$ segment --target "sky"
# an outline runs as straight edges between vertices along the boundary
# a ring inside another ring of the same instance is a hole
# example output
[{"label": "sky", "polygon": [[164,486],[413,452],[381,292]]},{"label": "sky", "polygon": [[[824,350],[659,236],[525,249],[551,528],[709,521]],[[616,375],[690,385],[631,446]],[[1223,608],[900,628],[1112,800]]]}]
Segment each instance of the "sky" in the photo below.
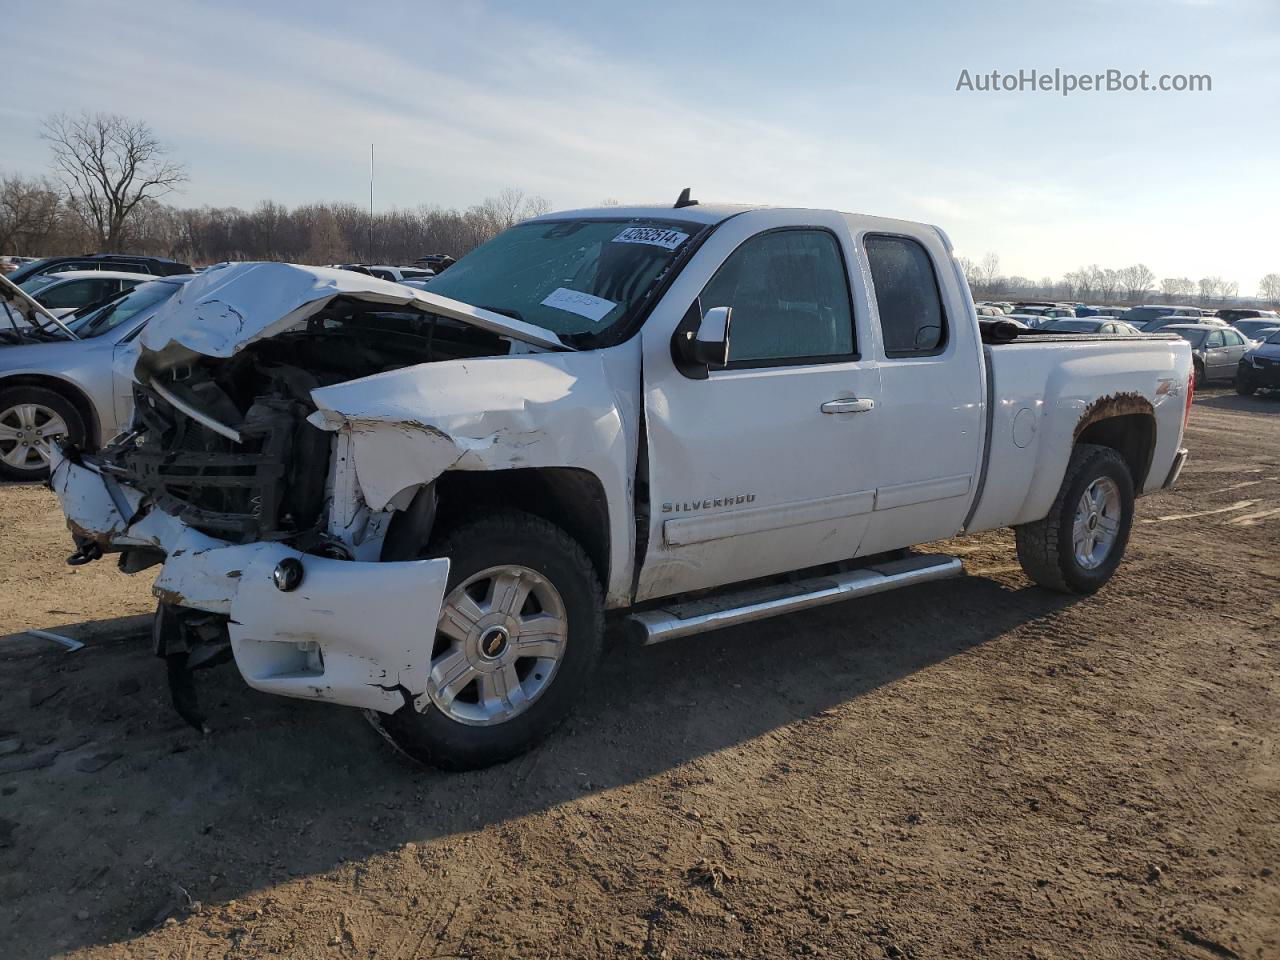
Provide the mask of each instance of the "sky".
[{"label": "sky", "polygon": [[[997,253],[1003,273],[1040,279],[1093,263],[1117,268],[1141,261],[1162,277],[1221,275],[1251,294],[1263,274],[1280,269],[1280,0],[1033,0],[968,3],[921,0],[780,4],[775,1],[602,3],[345,2],[195,2],[4,0],[0,173],[41,174],[51,167],[40,121],[52,112],[113,112],[146,121],[189,169],[190,181],[166,201],[185,206],[368,200],[370,143],[376,144],[375,207],[468,206],[511,186],[546,198],[554,210],[604,201],[666,202],[687,185],[700,200],[840,209],[938,223],[966,257]],[[1055,69],[1073,73],[1209,74],[1209,92],[987,92],[956,89],[961,76]]]}]

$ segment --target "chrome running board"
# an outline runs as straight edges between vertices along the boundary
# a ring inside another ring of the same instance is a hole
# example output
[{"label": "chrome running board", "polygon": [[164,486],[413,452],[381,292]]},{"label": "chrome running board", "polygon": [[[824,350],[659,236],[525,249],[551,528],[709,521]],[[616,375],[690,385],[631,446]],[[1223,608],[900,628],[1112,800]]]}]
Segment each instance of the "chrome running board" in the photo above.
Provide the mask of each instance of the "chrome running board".
[{"label": "chrome running board", "polygon": [[631,614],[627,620],[638,641],[645,645],[754,621],[907,586],[961,575],[964,567],[958,558],[940,554],[927,554],[834,575],[748,590],[668,605]]}]

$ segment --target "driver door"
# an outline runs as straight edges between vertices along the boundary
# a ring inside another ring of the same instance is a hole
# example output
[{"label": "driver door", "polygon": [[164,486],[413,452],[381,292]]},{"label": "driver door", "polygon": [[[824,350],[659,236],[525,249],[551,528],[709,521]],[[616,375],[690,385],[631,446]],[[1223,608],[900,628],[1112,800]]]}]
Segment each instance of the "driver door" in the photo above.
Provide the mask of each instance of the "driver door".
[{"label": "driver door", "polygon": [[[849,270],[851,241],[843,218],[813,211],[813,223],[797,227],[779,212],[761,211],[728,220],[703,247],[662,301],[669,322],[645,325],[644,377],[650,513],[647,546],[637,584],[637,600],[667,596],[853,557],[857,552],[875,502],[875,426],[881,374],[871,355],[853,303],[865,303],[860,272]],[[696,299],[700,311],[730,306],[729,364],[698,380],[679,372],[670,354],[670,318],[684,313]]]}]

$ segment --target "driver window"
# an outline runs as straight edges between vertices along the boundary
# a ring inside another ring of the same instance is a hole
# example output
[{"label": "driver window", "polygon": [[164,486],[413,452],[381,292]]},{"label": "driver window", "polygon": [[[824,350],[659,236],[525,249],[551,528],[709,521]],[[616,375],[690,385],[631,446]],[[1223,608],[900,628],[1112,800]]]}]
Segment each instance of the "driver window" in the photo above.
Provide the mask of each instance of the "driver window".
[{"label": "driver window", "polygon": [[699,300],[703,312],[719,305],[732,307],[729,362],[733,366],[767,365],[781,361],[818,362],[849,358],[855,351],[850,296],[842,253],[833,234],[820,229],[785,229],[762,233],[744,242],[729,257],[701,293]]},{"label": "driver window", "polygon": [[932,263],[925,249],[915,240],[899,236],[871,235],[865,239],[865,250],[872,278],[886,357],[903,357],[934,354],[942,350],[946,341],[946,320]]}]

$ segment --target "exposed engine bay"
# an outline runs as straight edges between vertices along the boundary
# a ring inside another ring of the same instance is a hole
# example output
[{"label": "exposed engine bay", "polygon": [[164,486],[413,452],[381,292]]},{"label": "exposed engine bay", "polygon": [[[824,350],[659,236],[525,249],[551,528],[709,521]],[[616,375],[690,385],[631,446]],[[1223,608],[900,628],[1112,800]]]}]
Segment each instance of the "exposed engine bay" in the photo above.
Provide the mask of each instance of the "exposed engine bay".
[{"label": "exposed engine bay", "polygon": [[[434,361],[506,354],[511,345],[498,336],[451,320],[418,313],[385,311],[369,304],[339,299],[306,321],[305,328],[255,342],[227,360],[202,357],[158,373],[134,388],[136,415],[133,430],[98,454],[100,468],[148,495],[162,509],[203,533],[234,543],[284,539],[307,551],[323,546],[325,489],[334,435],[307,422],[317,408],[311,397],[313,389]],[[188,414],[198,410],[226,429],[218,430]]]}]

